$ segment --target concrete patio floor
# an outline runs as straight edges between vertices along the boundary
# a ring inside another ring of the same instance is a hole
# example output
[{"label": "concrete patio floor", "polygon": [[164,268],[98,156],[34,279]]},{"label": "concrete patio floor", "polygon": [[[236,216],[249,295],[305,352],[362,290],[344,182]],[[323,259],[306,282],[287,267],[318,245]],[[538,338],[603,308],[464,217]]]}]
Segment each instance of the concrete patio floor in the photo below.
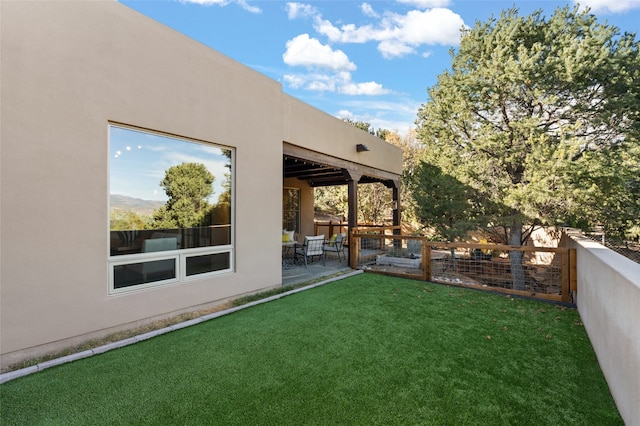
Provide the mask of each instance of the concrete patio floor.
[{"label": "concrete patio floor", "polygon": [[304,263],[300,258],[295,264],[289,257],[283,262],[282,275],[282,283],[283,287],[295,285],[312,281],[338,274],[348,272],[352,270],[349,266],[347,261],[343,256],[341,263],[335,254],[327,254],[326,260],[323,265],[322,260],[316,259],[305,267]]}]

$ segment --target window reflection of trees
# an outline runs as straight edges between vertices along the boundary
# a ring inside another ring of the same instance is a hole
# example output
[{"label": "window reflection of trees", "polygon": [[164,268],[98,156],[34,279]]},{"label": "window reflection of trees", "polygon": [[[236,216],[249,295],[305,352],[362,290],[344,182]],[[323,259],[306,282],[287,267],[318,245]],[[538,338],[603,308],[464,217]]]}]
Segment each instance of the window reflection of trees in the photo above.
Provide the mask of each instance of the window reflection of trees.
[{"label": "window reflection of trees", "polygon": [[[176,238],[176,249],[182,249],[226,245],[231,244],[232,164],[232,151],[218,146],[115,126],[110,127],[110,149],[111,153],[110,174],[110,211],[111,255],[141,254],[145,240],[160,238]],[[158,201],[162,197],[167,201]]]}]

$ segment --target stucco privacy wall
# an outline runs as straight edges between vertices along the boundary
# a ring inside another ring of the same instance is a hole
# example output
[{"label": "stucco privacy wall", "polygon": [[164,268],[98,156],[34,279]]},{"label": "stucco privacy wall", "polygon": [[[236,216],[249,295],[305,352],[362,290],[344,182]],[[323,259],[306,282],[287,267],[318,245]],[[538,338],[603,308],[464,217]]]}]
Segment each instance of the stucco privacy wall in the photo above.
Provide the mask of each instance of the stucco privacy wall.
[{"label": "stucco privacy wall", "polygon": [[640,395],[640,265],[595,242],[579,236],[573,236],[569,238],[563,237],[561,245],[576,249],[578,286],[577,295],[577,307],[595,352],[619,411],[627,425],[640,425],[640,407],[638,403]]}]

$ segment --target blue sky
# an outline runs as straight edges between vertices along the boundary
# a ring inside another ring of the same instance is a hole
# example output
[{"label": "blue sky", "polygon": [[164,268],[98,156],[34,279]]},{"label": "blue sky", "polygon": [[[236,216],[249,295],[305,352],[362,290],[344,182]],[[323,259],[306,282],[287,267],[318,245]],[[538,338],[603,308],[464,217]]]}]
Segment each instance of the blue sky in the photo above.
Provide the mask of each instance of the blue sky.
[{"label": "blue sky", "polygon": [[224,191],[223,187],[228,169],[229,160],[223,153],[223,149],[207,144],[197,143],[156,134],[136,131],[116,126],[110,126],[110,193],[146,200],[167,201],[168,197],[160,185],[165,176],[165,172],[172,166],[191,162],[203,164],[214,176],[213,188],[214,192],[209,201],[215,204]]},{"label": "blue sky", "polygon": [[[145,0],[127,1],[122,3],[204,44],[281,83],[285,92],[336,117],[368,122],[375,128],[394,129],[404,136],[414,124],[418,108],[427,100],[427,89],[435,83],[438,75],[450,67],[449,50],[459,44],[459,28],[463,25],[472,27],[476,21],[484,21],[515,5],[523,16],[541,8],[548,17],[558,7],[577,4],[574,0],[561,1],[541,0],[536,1],[428,0],[368,1],[329,0],[306,2],[235,0]],[[589,6],[600,22],[615,25],[623,32],[640,33],[640,0],[581,0],[580,7]]]}]

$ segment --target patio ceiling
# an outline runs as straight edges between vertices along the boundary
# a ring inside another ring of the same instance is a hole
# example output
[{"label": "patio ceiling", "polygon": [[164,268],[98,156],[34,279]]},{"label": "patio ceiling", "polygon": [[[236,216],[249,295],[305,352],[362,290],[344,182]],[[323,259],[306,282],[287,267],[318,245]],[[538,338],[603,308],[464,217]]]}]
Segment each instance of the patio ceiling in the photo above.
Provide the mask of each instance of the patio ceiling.
[{"label": "patio ceiling", "polygon": [[316,159],[311,160],[290,155],[284,155],[283,164],[283,176],[286,178],[296,178],[307,181],[311,187],[345,185],[351,180],[353,175],[362,175],[357,183],[370,183],[379,182],[388,187],[393,187],[394,185],[392,176],[380,176],[387,173],[367,168],[356,164],[331,165]]},{"label": "patio ceiling", "polygon": [[284,155],[284,159],[283,174],[285,178],[296,178],[307,181],[311,187],[322,186],[326,186],[343,185],[347,183],[349,179],[349,174],[347,170],[342,168],[334,167],[304,159]]}]

